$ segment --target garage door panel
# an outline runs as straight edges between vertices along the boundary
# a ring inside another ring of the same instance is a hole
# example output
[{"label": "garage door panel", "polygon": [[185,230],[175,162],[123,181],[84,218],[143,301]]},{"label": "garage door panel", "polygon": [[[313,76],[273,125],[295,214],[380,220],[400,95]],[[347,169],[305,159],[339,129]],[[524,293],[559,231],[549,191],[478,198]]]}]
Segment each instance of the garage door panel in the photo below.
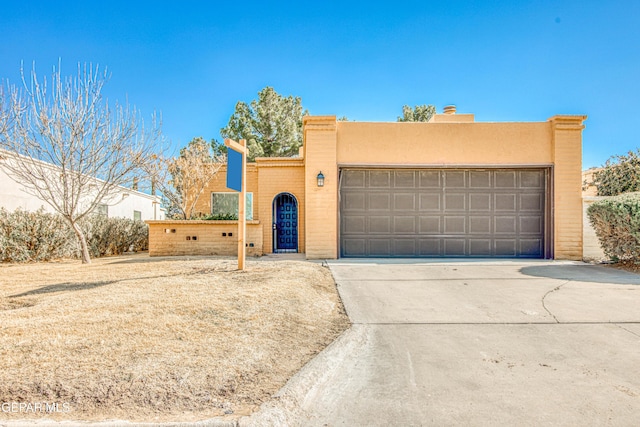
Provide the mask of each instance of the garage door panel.
[{"label": "garage door panel", "polygon": [[367,255],[366,249],[367,239],[363,238],[343,238],[341,247],[343,256],[363,256]]},{"label": "garage door panel", "polygon": [[486,189],[491,187],[491,172],[487,171],[469,171],[469,187],[472,188]]},{"label": "garage door panel", "polygon": [[466,210],[466,201],[467,195],[464,193],[457,193],[452,194],[444,194],[444,210],[448,212],[451,211],[462,211]]},{"label": "garage door panel", "polygon": [[542,239],[521,239],[519,243],[520,243],[520,253],[525,256],[529,256],[536,257],[540,256],[543,250],[543,243]]},{"label": "garage door panel", "polygon": [[520,207],[520,211],[525,211],[542,212],[544,205],[543,194],[532,193],[534,194],[520,194],[519,197]]},{"label": "garage door panel", "polygon": [[368,206],[370,210],[383,210],[387,211],[391,209],[391,194],[387,193],[372,193],[368,195],[369,197],[369,206]]},{"label": "garage door panel", "polygon": [[342,198],[342,202],[343,208],[347,211],[351,211],[360,212],[365,210],[365,193],[360,193],[351,192],[343,194]]},{"label": "garage door panel", "polygon": [[413,216],[394,216],[394,226],[393,230],[394,234],[415,234],[417,230],[416,229],[416,218]]},{"label": "garage door panel", "polygon": [[544,186],[544,177],[542,171],[520,171],[520,187],[523,188],[542,189]]},{"label": "garage door panel", "polygon": [[348,234],[364,234],[366,231],[366,225],[365,227],[366,220],[365,216],[360,215],[358,216],[345,216],[344,221],[344,232]]},{"label": "garage door panel", "polygon": [[416,175],[414,171],[396,171],[394,174],[394,188],[415,188]]},{"label": "garage door panel", "polygon": [[423,239],[419,239],[420,250],[419,255],[424,256],[441,256],[441,239],[437,238],[425,238]]},{"label": "garage door panel", "polygon": [[495,194],[494,198],[495,202],[495,211],[503,211],[516,212],[516,195],[512,193],[508,193],[506,194]]},{"label": "garage door panel", "polygon": [[466,256],[466,240],[462,238],[463,239],[456,239],[450,238],[444,240],[444,251],[443,256],[451,257],[462,256]]},{"label": "garage door panel", "polygon": [[496,171],[494,174],[495,189],[516,189],[517,172],[515,171]]},{"label": "garage door panel", "polygon": [[395,239],[394,241],[395,245],[395,249],[394,253],[396,256],[407,257],[413,257],[417,255],[416,250],[416,243],[415,239],[411,238],[412,239]]},{"label": "garage door panel", "polygon": [[419,184],[420,188],[441,188],[441,179],[442,173],[438,170],[433,170],[429,171],[419,171]]},{"label": "garage door panel", "polygon": [[492,222],[492,216],[474,216],[469,218],[469,234],[491,234],[492,228],[491,226]]},{"label": "garage door panel", "polygon": [[440,216],[421,216],[419,224],[420,225],[419,232],[421,234],[440,234],[442,230],[442,225],[441,227],[442,219]]},{"label": "garage door panel", "polygon": [[372,188],[391,188],[391,171],[370,171],[369,178],[369,186]]},{"label": "garage door panel", "polygon": [[466,169],[417,169],[389,170],[343,169],[340,189],[341,201],[340,256],[409,257],[488,256],[511,257],[544,257],[546,175],[544,170],[532,169]]},{"label": "garage door panel", "polygon": [[415,204],[416,194],[414,193],[395,193],[394,196],[394,209],[398,211],[414,211],[416,203]]},{"label": "garage door panel", "polygon": [[444,234],[466,234],[466,216],[446,216],[444,219]]},{"label": "garage door panel", "polygon": [[372,256],[387,256],[392,255],[390,244],[392,239],[379,239],[369,239],[369,254]]},{"label": "garage door panel", "polygon": [[472,256],[492,256],[492,241],[489,237],[484,239],[469,239],[469,246],[470,250],[469,255]]},{"label": "garage door panel", "polygon": [[539,215],[534,217],[519,217],[520,223],[520,233],[524,235],[525,234],[529,234],[540,235],[542,232],[542,219]]},{"label": "garage door panel", "polygon": [[515,239],[505,239],[503,240],[495,240],[494,245],[495,243],[495,256],[501,256],[512,257],[516,256],[516,245],[517,243]]},{"label": "garage door panel", "polygon": [[360,170],[352,170],[347,174],[343,175],[341,186],[346,189],[351,188],[365,188],[365,183],[366,171]]},{"label": "garage door panel", "polygon": [[444,180],[443,184],[446,189],[462,188],[466,188],[466,173],[463,171],[444,171]]},{"label": "garage door panel", "polygon": [[481,193],[477,194],[469,194],[469,209],[473,211],[491,211],[492,205],[491,207],[491,202],[492,198],[490,193]]},{"label": "garage door panel", "polygon": [[516,216],[496,216],[494,222],[494,229],[496,234],[514,234],[516,231]]},{"label": "garage door panel", "polygon": [[420,204],[419,202],[419,207],[421,211],[441,211],[441,205],[440,201],[441,199],[441,194],[430,194],[420,193],[419,196]]},{"label": "garage door panel", "polygon": [[369,228],[368,232],[372,234],[388,234],[392,233],[391,226],[391,222],[392,218],[388,216],[370,216],[369,219]]}]

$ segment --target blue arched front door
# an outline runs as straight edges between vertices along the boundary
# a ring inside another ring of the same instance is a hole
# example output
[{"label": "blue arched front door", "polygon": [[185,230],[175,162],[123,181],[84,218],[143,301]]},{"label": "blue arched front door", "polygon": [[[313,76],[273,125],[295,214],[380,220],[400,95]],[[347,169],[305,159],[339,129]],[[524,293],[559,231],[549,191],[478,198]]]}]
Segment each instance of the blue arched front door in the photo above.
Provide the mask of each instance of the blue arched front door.
[{"label": "blue arched front door", "polygon": [[298,221],[297,202],[294,196],[288,193],[281,193],[274,198],[273,205],[273,253],[292,252],[298,252]]}]

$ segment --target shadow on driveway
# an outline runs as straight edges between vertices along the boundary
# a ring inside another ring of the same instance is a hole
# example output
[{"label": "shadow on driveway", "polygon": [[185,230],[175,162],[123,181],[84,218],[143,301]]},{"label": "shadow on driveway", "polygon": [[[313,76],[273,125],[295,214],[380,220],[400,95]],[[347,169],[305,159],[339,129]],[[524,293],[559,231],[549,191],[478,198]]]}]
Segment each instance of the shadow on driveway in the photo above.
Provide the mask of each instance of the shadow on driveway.
[{"label": "shadow on driveway", "polygon": [[519,270],[522,274],[530,276],[556,279],[585,282],[632,285],[640,285],[640,275],[624,271],[606,267],[590,265],[536,265],[523,267]]}]

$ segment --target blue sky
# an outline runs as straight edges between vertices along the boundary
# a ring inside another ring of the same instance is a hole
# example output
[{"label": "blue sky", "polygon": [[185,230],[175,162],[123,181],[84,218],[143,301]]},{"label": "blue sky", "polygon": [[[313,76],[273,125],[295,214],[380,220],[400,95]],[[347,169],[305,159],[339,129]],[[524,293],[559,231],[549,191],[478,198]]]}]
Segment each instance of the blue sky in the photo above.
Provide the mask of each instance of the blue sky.
[{"label": "blue sky", "polygon": [[108,67],[112,76],[105,90],[110,99],[127,99],[149,117],[154,110],[162,113],[164,134],[178,148],[196,136],[220,139],[219,130],[226,124],[238,100],[249,102],[267,84],[283,95],[301,96],[304,107],[313,115],[333,114],[361,121],[395,121],[403,105],[434,104],[441,113],[443,105],[456,104],[459,112],[475,113],[477,121],[544,121],[556,114],[587,114],[583,151],[583,168],[600,165],[612,154],[622,154],[640,146],[636,130],[640,92],[640,1],[545,1],[493,1],[313,2],[126,1],[92,2],[4,1],[1,10],[0,76],[17,83],[21,60],[29,68],[34,60],[39,74],[47,74],[61,58],[63,73],[72,74],[78,62],[90,62]]}]

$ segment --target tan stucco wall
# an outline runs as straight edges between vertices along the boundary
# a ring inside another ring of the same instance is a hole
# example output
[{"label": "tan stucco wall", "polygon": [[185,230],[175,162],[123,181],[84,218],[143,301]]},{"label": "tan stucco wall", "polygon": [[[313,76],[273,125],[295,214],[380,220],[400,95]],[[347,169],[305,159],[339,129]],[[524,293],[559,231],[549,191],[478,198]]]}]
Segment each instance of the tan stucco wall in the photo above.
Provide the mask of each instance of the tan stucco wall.
[{"label": "tan stucco wall", "polygon": [[[204,221],[182,220],[169,220],[165,221],[147,221],[149,228],[149,256],[200,255],[237,255],[238,250],[237,229],[237,221]],[[258,221],[248,221],[246,227],[247,231],[246,240],[248,246],[245,253],[249,256],[257,256],[262,255],[262,230]],[[194,235],[197,239],[193,239]]]},{"label": "tan stucco wall", "polygon": [[[504,167],[515,166],[551,166],[553,173],[553,252],[556,259],[582,259],[581,147],[583,123],[587,116],[556,116],[545,122],[523,123],[489,123],[457,122],[452,117],[451,122],[417,123],[369,123],[336,121],[335,116],[305,117],[306,206],[307,258],[336,258],[338,246],[338,169],[342,166],[441,167],[468,166]],[[325,187],[316,187],[315,177],[320,170],[325,176]]]},{"label": "tan stucco wall", "polygon": [[[247,168],[247,192],[253,192],[253,219],[259,222],[263,253],[273,253],[272,211],[274,198],[279,194],[285,192],[292,194],[298,200],[298,252],[305,252],[305,199],[304,176],[304,161],[300,158],[257,158],[255,163],[248,163]],[[204,213],[211,213],[211,192],[233,192],[226,187],[226,166],[223,166],[205,189],[196,206],[196,211]]]},{"label": "tan stucco wall", "polygon": [[558,259],[567,259],[578,260],[582,259],[582,239],[583,225],[582,202],[582,130],[585,126],[581,123],[587,116],[554,116],[549,122],[552,129],[552,145],[554,169],[553,186],[554,202],[553,209],[554,231],[554,257]]},{"label": "tan stucco wall", "polygon": [[304,161],[299,158],[259,158],[255,160],[258,168],[258,194],[260,209],[259,216],[263,225],[263,247],[264,253],[273,253],[273,233],[272,229],[273,217],[273,200],[279,194],[285,192],[292,194],[298,202],[298,252],[305,253],[305,199],[304,176]]},{"label": "tan stucco wall", "polygon": [[379,123],[337,122],[337,160],[339,164],[390,165],[477,165],[550,164],[552,160],[551,143],[551,128],[548,122],[534,123]]},{"label": "tan stucco wall", "polygon": [[[337,145],[336,120],[335,116],[310,117],[306,116],[304,120],[304,139],[306,214],[306,255],[308,259],[337,258],[338,254],[338,186]],[[325,177],[323,187],[317,187],[317,176],[321,171]]]},{"label": "tan stucco wall", "polygon": [[[308,116],[304,118],[304,135],[303,158],[259,159],[247,166],[247,191],[254,193],[253,202],[254,229],[259,230],[261,248],[264,253],[272,253],[272,205],[274,197],[281,192],[289,192],[298,199],[299,217],[299,252],[305,252],[309,259],[327,258],[333,259],[338,257],[339,168],[343,166],[432,167],[502,167],[535,166],[549,168],[552,176],[551,197],[552,206],[553,256],[559,259],[583,259],[583,221],[581,159],[582,133],[584,116],[556,116],[545,122],[523,123],[474,123],[470,114],[457,121],[454,115],[446,120],[429,123],[383,123],[337,122],[335,116]],[[223,166],[217,176],[205,190],[197,206],[198,212],[211,212],[211,191],[226,191],[226,170]],[[316,177],[321,170],[325,178],[324,187],[318,187]]]},{"label": "tan stucco wall", "polygon": [[603,169],[594,167],[587,170],[582,170],[582,193],[583,197],[588,196],[597,196],[597,187],[594,183],[594,174],[602,170]]},{"label": "tan stucco wall", "polygon": [[[211,213],[211,192],[236,192],[226,187],[226,165],[221,167],[207,187],[203,191],[196,205],[195,212],[207,214]],[[253,220],[259,220],[259,212],[260,202],[257,197],[258,187],[258,171],[255,163],[251,163],[247,165],[247,184],[246,191],[253,193]]]}]

